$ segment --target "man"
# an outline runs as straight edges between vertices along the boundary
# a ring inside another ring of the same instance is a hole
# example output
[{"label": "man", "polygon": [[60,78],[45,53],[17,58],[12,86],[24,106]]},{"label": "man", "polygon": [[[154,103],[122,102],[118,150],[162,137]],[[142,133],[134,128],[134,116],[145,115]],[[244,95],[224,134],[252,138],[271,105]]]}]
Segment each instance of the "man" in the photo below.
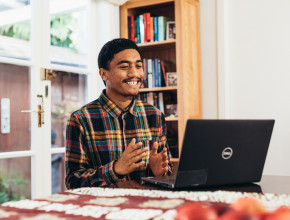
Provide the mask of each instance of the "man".
[{"label": "man", "polygon": [[159,176],[171,174],[171,168],[170,157],[166,137],[166,126],[163,114],[156,108],[135,98],[143,81],[143,72],[142,61],[139,49],[135,43],[127,39],[115,39],[106,43],[101,50],[98,57],[99,73],[107,88],[102,93],[98,99],[84,106],[72,114],[67,124],[66,147],[66,185],[68,189],[82,187],[102,186],[107,185],[114,184],[120,181],[133,180],[139,181],[142,176]]}]

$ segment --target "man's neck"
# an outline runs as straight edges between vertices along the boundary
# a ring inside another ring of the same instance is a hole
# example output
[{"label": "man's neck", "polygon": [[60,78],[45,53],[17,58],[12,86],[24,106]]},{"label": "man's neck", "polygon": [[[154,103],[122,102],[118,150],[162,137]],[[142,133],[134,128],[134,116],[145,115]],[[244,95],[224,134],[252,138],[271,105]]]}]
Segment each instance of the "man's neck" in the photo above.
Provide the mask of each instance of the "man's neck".
[{"label": "man's neck", "polygon": [[110,100],[111,101],[119,107],[123,109],[127,108],[129,106],[133,99],[133,96],[126,96],[118,95],[118,96],[110,94],[109,92],[109,95],[107,89],[106,91],[106,95]]}]

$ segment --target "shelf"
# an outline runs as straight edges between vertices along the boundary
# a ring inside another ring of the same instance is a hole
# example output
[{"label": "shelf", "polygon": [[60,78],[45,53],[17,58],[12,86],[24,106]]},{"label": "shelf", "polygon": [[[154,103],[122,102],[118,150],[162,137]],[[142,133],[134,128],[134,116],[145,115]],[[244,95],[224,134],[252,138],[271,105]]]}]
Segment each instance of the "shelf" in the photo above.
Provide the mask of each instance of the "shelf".
[{"label": "shelf", "polygon": [[165,120],[168,121],[178,121],[178,117],[172,116],[174,117],[170,116],[169,117],[165,117]]},{"label": "shelf", "polygon": [[177,90],[177,86],[166,86],[168,87],[163,87],[147,88],[142,88],[138,91],[141,92],[151,92],[166,91],[172,91]]},{"label": "shelf", "polygon": [[160,41],[150,42],[137,44],[140,49],[148,47],[152,47],[153,45],[153,47],[166,45],[174,44],[176,43],[176,39],[172,39],[170,40]]}]

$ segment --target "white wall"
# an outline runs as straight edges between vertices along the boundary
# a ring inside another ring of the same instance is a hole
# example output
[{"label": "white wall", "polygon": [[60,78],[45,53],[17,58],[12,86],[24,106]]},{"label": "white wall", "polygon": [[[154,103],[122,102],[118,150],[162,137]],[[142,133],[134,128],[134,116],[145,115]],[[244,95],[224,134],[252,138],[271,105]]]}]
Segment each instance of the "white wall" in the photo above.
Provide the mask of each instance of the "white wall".
[{"label": "white wall", "polygon": [[[204,118],[224,115],[229,118],[274,118],[276,122],[263,174],[272,175],[290,175],[290,162],[289,158],[290,152],[290,88],[289,84],[290,80],[290,21],[290,0],[278,0],[274,1],[266,0],[200,0],[201,16],[201,37],[203,96]],[[216,27],[216,44],[213,43],[213,37],[208,35],[213,33]],[[218,98],[214,99],[216,91],[226,91],[226,94],[218,93]],[[210,108],[214,103],[218,105],[216,109]],[[217,89],[210,80],[215,80]],[[212,54],[217,54],[221,56],[213,58]],[[217,10],[212,9],[215,4]],[[224,81],[216,81],[222,78]],[[221,38],[226,39],[223,43]],[[219,22],[224,19],[224,23]]]},{"label": "white wall", "polygon": [[102,91],[105,87],[101,78],[98,72],[98,65],[97,58],[100,50],[105,43],[110,40],[120,37],[120,19],[119,6],[114,5],[104,0],[97,0],[91,6],[90,13],[93,13],[94,17],[97,21],[97,27],[91,27],[93,31],[93,35],[91,40],[97,42],[96,48],[89,48],[94,50],[95,56],[90,58],[92,64],[91,68],[96,68],[95,74],[89,76],[88,83],[88,89],[93,90],[95,95],[88,97],[89,101],[96,100],[94,99],[98,98]]}]

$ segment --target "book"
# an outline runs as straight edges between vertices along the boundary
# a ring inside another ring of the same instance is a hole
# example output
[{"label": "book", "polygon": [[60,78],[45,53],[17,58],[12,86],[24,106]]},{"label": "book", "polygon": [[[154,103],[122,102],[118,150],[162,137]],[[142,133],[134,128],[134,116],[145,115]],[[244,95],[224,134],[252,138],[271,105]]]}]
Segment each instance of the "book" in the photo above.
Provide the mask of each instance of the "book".
[{"label": "book", "polygon": [[130,35],[130,39],[135,42],[135,26],[134,17],[132,14],[130,17],[131,30]]},{"label": "book", "polygon": [[143,13],[143,17],[144,31],[144,42],[147,42],[147,13]]},{"label": "book", "polygon": [[141,43],[140,28],[140,17],[138,16],[136,16],[136,26],[137,38],[137,42],[138,44]]},{"label": "book", "polygon": [[131,41],[132,40],[131,37],[131,16],[128,16],[128,37]]},{"label": "book", "polygon": [[149,59],[147,61],[147,76],[148,88],[153,88],[153,76],[152,72],[153,68],[152,61],[153,60]]},{"label": "book", "polygon": [[149,92],[148,94],[147,92],[147,102],[152,105],[154,105],[154,99],[153,92]]},{"label": "book", "polygon": [[150,25],[151,21],[151,18],[150,13],[145,13],[146,15],[146,39],[147,41],[145,42],[150,42],[151,40],[151,26],[150,28],[151,24]]},{"label": "book", "polygon": [[142,87],[144,88],[148,88],[148,78],[147,63],[147,59],[145,58],[143,58],[143,70],[144,74]]},{"label": "book", "polygon": [[163,94],[164,93],[160,92],[158,94],[159,99],[158,97],[159,105],[159,109],[164,115],[164,105]]},{"label": "book", "polygon": [[168,18],[167,18],[163,16],[159,16],[158,19],[158,40],[160,41],[164,41],[166,38],[166,27]]},{"label": "book", "polygon": [[155,107],[159,109],[159,102],[158,98],[159,98],[157,93],[153,93],[153,102]]},{"label": "book", "polygon": [[151,33],[150,37],[150,41],[153,42],[154,40],[154,24],[153,17],[150,17],[150,33]]},{"label": "book", "polygon": [[159,58],[157,61],[158,63],[157,62],[158,74],[158,87],[161,87],[161,83],[162,85],[161,80],[161,66]]},{"label": "book", "polygon": [[166,80],[166,73],[165,69],[164,62],[163,60],[160,61],[162,73],[163,79],[163,85],[161,86],[166,86],[167,85]]},{"label": "book", "polygon": [[153,23],[154,29],[154,41],[158,41],[158,17],[154,16],[156,17],[153,17],[153,19],[154,25]]},{"label": "book", "polygon": [[158,59],[154,59],[154,79],[155,77],[154,84],[155,82],[154,87],[159,87],[159,77],[158,73],[159,75],[158,70]]},{"label": "book", "polygon": [[144,43],[144,26],[143,15],[140,15],[139,18],[140,34],[141,43]]}]

